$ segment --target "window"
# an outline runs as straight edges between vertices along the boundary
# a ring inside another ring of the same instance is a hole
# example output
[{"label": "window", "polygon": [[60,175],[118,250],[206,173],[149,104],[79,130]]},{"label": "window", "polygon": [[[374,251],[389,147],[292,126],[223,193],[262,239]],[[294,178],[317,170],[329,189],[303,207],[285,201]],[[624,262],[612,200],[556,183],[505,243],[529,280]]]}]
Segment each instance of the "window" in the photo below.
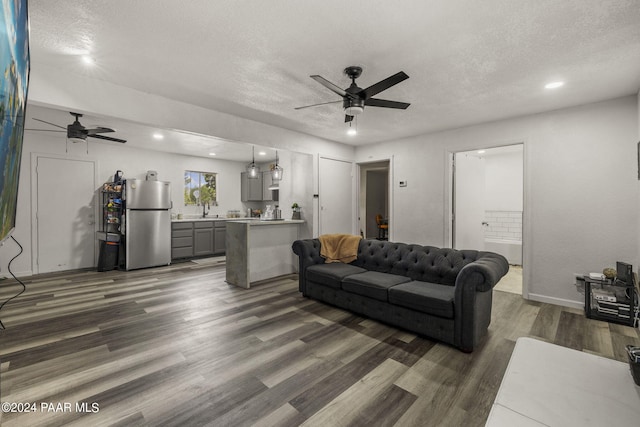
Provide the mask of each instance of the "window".
[{"label": "window", "polygon": [[217,196],[216,173],[209,172],[185,171],[184,200],[185,206],[192,205],[201,205],[204,203],[215,203],[217,200]]}]

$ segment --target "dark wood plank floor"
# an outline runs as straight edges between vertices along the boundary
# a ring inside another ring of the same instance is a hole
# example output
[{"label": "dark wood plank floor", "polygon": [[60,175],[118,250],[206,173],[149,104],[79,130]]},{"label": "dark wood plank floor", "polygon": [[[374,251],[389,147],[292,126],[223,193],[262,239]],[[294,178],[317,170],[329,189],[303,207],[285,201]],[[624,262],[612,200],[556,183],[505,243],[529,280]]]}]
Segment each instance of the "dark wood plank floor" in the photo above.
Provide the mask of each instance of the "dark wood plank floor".
[{"label": "dark wood plank floor", "polygon": [[[330,426],[483,426],[486,420],[517,338],[528,336],[625,362],[624,344],[640,344],[637,329],[586,319],[581,311],[524,300],[518,295],[495,291],[492,323],[487,341],[471,354],[299,296],[295,274],[265,283],[248,290],[231,287],[224,282],[225,271],[223,262],[186,262],[166,267],[126,272],[79,271],[35,276],[26,281],[28,291],[0,312],[7,329],[0,332],[1,402],[36,403],[37,412],[0,414],[2,426],[75,425],[230,426],[293,426],[297,425]],[[0,282],[0,302],[20,288],[7,280]],[[79,413],[76,403],[85,405]]]}]

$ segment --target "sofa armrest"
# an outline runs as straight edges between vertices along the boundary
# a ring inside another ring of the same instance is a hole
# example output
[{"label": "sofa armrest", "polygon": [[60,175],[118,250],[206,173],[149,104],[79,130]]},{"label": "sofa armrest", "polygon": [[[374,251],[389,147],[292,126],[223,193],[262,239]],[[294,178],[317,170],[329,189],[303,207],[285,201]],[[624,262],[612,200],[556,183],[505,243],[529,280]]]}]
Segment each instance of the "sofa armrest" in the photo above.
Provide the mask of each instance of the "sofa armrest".
[{"label": "sofa armrest", "polygon": [[319,239],[306,239],[302,240],[296,240],[292,245],[292,249],[299,259],[299,291],[305,294],[306,282],[306,269],[310,266],[318,264],[322,264],[326,261],[320,254],[321,247]]},{"label": "sofa armrest", "polygon": [[455,283],[456,287],[461,286],[468,286],[473,285],[478,292],[485,292],[491,290],[498,282],[509,271],[509,265],[505,257],[499,254],[488,252],[481,252],[476,260],[468,264],[460,270]]},{"label": "sofa armrest", "polygon": [[456,278],[455,286],[454,307],[456,320],[455,325],[455,345],[466,351],[472,351],[486,332],[491,320],[492,296],[492,289],[503,276],[508,272],[509,266],[507,260],[501,255],[488,252],[481,252],[475,262],[470,263],[463,267]]}]

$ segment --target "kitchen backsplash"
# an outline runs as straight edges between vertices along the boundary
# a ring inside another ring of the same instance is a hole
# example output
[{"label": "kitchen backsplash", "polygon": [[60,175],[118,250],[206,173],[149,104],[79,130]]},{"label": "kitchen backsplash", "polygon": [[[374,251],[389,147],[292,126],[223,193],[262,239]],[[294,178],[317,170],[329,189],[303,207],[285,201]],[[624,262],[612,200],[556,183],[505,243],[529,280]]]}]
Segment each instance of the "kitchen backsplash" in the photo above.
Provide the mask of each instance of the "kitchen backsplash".
[{"label": "kitchen backsplash", "polygon": [[522,211],[485,211],[485,222],[489,224],[484,227],[485,238],[490,239],[494,239],[520,241],[522,240]]}]

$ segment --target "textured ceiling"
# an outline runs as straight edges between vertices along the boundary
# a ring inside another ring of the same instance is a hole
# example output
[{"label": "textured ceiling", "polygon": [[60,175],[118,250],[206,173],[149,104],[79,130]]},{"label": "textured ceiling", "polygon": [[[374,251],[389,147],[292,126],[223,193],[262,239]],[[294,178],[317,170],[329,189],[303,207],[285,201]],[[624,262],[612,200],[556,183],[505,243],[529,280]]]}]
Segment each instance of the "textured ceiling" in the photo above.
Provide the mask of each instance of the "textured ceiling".
[{"label": "textured ceiling", "polygon": [[[205,157],[243,162],[249,162],[254,152],[256,163],[272,162],[276,159],[277,151],[270,147],[233,141],[182,131],[147,126],[112,117],[108,118],[85,114],[79,120],[81,124],[87,128],[108,127],[116,132],[103,135],[126,140],[126,147],[174,153],[199,157]],[[34,105],[27,107],[26,135],[45,135],[50,139],[58,140],[63,145],[66,138],[66,131],[59,127],[65,128],[75,120],[68,111]],[[105,144],[120,147],[119,143],[101,140],[96,138],[88,138],[88,144]],[[155,133],[161,135],[162,139],[153,138]]]},{"label": "textured ceiling", "polygon": [[[525,1],[503,0],[376,1],[224,0],[109,0],[30,0],[32,68],[43,64],[180,101],[352,145],[366,144],[613,98],[637,93],[640,87],[640,0],[547,0]],[[308,76],[318,74],[346,89],[350,82],[341,72],[348,65],[360,65],[365,70],[357,83],[364,88],[401,70],[411,77],[377,97],[412,103],[406,111],[367,107],[357,122],[359,135],[348,137],[340,103],[298,110],[294,107],[340,99]],[[79,55],[89,52],[97,61],[91,68],[79,66]],[[564,79],[566,86],[554,91],[544,90],[545,82]]]}]

